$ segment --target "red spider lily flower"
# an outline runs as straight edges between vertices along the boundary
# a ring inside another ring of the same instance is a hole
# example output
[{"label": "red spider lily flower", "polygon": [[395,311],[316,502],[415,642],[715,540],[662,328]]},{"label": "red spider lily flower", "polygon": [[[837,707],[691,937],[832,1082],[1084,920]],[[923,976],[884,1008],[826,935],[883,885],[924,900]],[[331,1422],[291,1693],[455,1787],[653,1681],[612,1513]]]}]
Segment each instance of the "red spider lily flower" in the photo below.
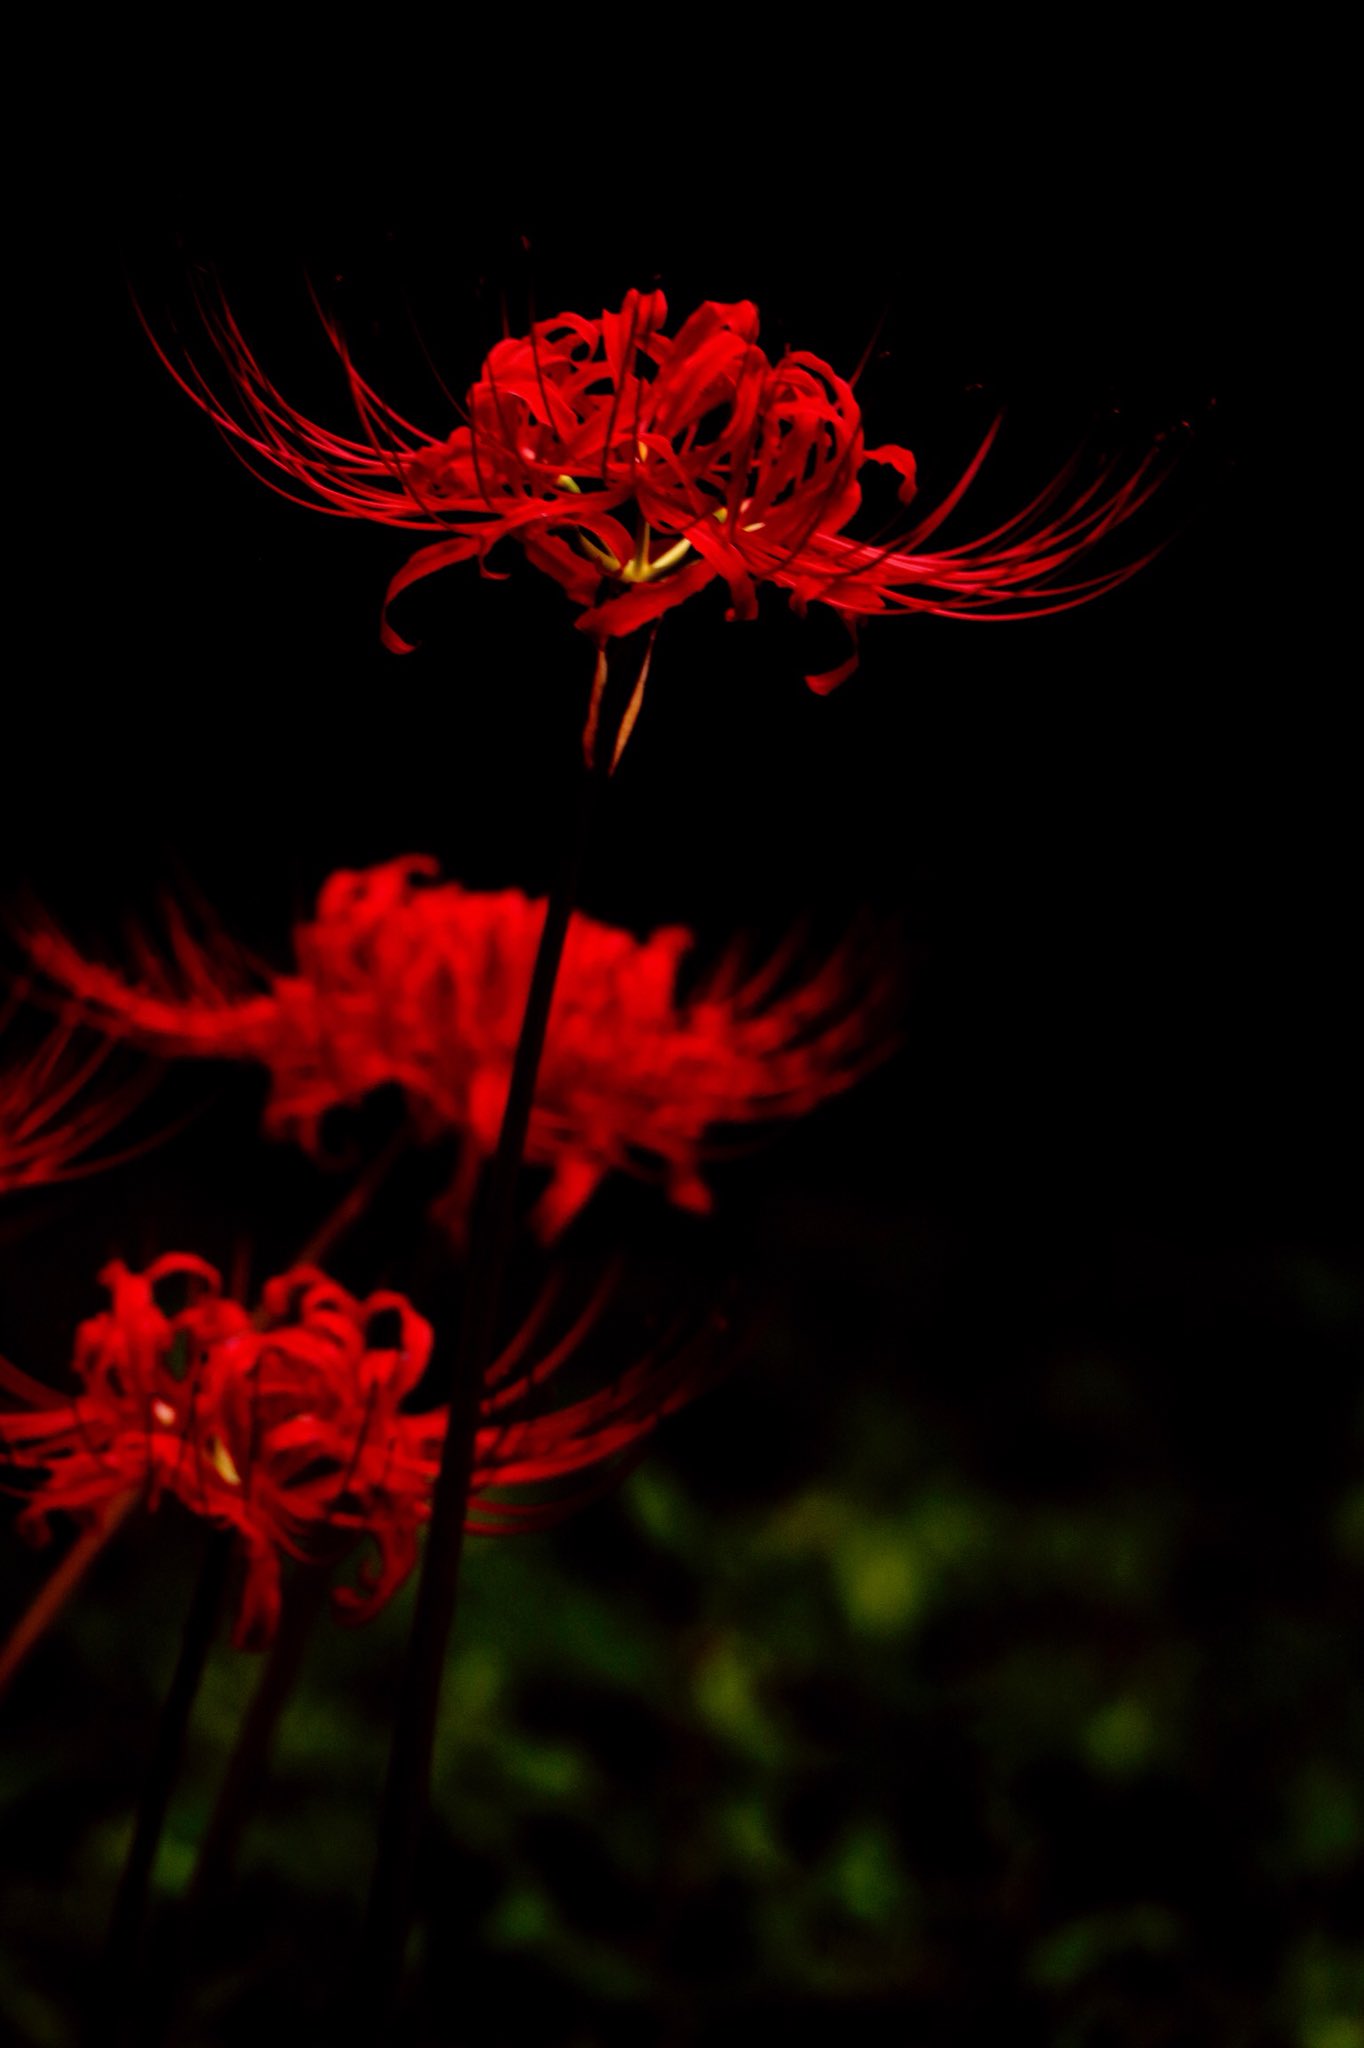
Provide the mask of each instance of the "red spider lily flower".
[{"label": "red spider lily flower", "polygon": [[[363,1530],[379,1545],[384,1585],[403,1577],[423,1497],[395,1410],[425,1369],[432,1342],[431,1328],[400,1295],[381,1294],[359,1303],[312,1268],[298,1268],[266,1286],[258,1318],[222,1295],[218,1272],[192,1254],[168,1254],[139,1274],[116,1261],[101,1273],[111,1307],[80,1325],[73,1359],[77,1396],[0,1418],[0,1444],[18,1469],[44,1469],[46,1477],[21,1518],[21,1526],[42,1538],[56,1509],[91,1518],[132,1490],[154,1507],[169,1493],[203,1518],[237,1533],[246,1564],[236,1640],[256,1643],[271,1636],[279,1612],[281,1553],[307,1555],[307,1541],[332,1528]],[[398,1324],[398,1343],[379,1348],[368,1341],[369,1325],[388,1310]],[[176,1281],[188,1295],[181,1308],[163,1308],[159,1294]],[[14,1391],[28,1391],[7,1368],[0,1377]]]},{"label": "red spider lily flower", "polygon": [[[0,1386],[25,1401],[25,1409],[0,1415],[0,1446],[14,1469],[43,1474],[20,1525],[42,1541],[57,1510],[96,1524],[132,1494],[154,1509],[167,1495],[240,1539],[246,1565],[234,1640],[258,1646],[272,1637],[280,1611],[282,1553],[329,1563],[346,1543],[365,1537],[373,1548],[356,1585],[335,1588],[336,1609],[353,1621],[370,1617],[404,1581],[416,1562],[419,1529],[428,1517],[446,1423],[446,1408],[408,1414],[404,1406],[426,1370],[434,1339],[431,1327],[399,1293],[379,1293],[359,1302],[313,1267],[297,1267],[267,1284],[256,1316],[222,1294],[219,1273],[193,1254],[168,1254],[138,1274],[117,1261],[101,1273],[111,1306],[79,1326],[72,1363],[80,1391],[66,1400],[0,1360]],[[557,1410],[537,1413],[546,1383],[578,1350],[601,1305],[600,1292],[559,1342],[532,1355],[553,1298],[548,1293],[488,1372],[476,1437],[467,1526],[479,1534],[542,1526],[585,1497],[580,1475],[592,1468],[613,1468],[705,1379],[685,1353],[660,1346],[607,1386]],[[549,1498],[515,1499],[516,1491],[569,1481],[571,1490]],[[170,1286],[186,1297],[178,1308],[163,1305]],[[381,1320],[393,1326],[384,1342],[374,1334]]]},{"label": "red spider lily flower", "polygon": [[[435,436],[399,415],[357,372],[336,323],[321,317],[346,369],[361,429],[358,437],[336,433],[301,414],[272,386],[225,300],[200,301],[214,359],[176,363],[152,337],[165,365],[246,462],[283,495],[331,513],[442,537],[415,552],[388,584],[382,638],[396,652],[410,647],[389,622],[390,603],[416,581],[511,539],[563,587],[580,612],[576,623],[598,646],[653,622],[718,577],[729,587],[729,618],[753,618],[760,584],[783,587],[798,610],[817,602],[835,611],[853,636],[864,617],[892,611],[999,617],[1034,616],[1073,607],[1127,579],[1155,552],[1108,567],[1075,566],[1146,503],[1161,478],[1158,450],[1131,465],[1101,464],[1085,480],[1074,462],[1002,525],[952,547],[926,547],[974,479],[999,427],[997,420],[965,472],[932,511],[888,538],[856,540],[843,532],[861,505],[860,473],[869,462],[894,471],[902,504],[915,496],[915,457],[898,444],[867,448],[853,386],[813,353],[790,350],[773,363],[758,344],[758,310],[749,302],[703,304],[669,337],[664,294],[628,292],[620,310],[595,320],[565,312],[493,347],[451,433]],[[833,688],[857,666],[855,640],[847,661],[806,681],[820,693]]]},{"label": "red spider lily flower", "polygon": [[[370,870],[337,873],[322,887],[314,920],[295,929],[296,972],[253,981],[241,955],[195,942],[177,920],[173,961],[158,965],[142,946],[144,978],[136,984],[88,960],[52,928],[31,931],[26,941],[37,964],[82,1005],[89,1022],[164,1053],[258,1060],[272,1073],[266,1129],[317,1150],[326,1113],[388,1083],[403,1088],[420,1135],[456,1133],[466,1142],[447,1214],[458,1229],[482,1164],[495,1150],[545,906],[517,892],[475,893],[452,883],[428,885],[436,864],[412,856]],[[684,927],[665,927],[643,941],[577,913],[570,924],[545,1042],[525,1156],[552,1176],[533,1219],[545,1238],[562,1229],[612,1169],[660,1177],[672,1202],[704,1210],[711,1200],[700,1171],[712,1128],[792,1117],[850,1086],[892,1049],[900,975],[893,951],[857,932],[803,976],[794,940],[752,973],[733,951],[685,998],[678,995],[678,972],[695,941]]]},{"label": "red spider lily flower", "polygon": [[65,1019],[54,1024],[37,1047],[0,1065],[0,1196],[25,1187],[67,1180],[116,1163],[116,1157],[93,1158],[89,1156],[123,1120],[146,1089],[140,1080],[100,1087],[98,1083],[110,1057],[107,1043],[94,1042],[83,1054],[75,1048],[75,1024]]}]

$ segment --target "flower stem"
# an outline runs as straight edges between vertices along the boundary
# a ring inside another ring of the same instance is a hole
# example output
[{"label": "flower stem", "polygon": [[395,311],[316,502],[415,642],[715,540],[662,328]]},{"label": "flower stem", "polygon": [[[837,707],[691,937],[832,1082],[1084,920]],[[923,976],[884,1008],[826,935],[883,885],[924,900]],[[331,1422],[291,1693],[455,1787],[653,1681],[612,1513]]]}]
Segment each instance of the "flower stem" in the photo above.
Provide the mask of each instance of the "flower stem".
[{"label": "flower stem", "polygon": [[156,2048],[174,2028],[184,1987],[202,1957],[205,1932],[228,1888],[242,1831],[258,1799],[276,1729],[296,1679],[314,1625],[322,1609],[330,1580],[330,1565],[309,1563],[297,1569],[286,1589],[280,1623],[234,1744],[198,1852],[194,1868],[180,1911],[149,1977],[152,1984],[146,2028],[138,2037],[138,2048]]},{"label": "flower stem", "polygon": [[350,2015],[357,2043],[390,2042],[411,1908],[412,1871],[427,1812],[440,1686],[455,1608],[478,1415],[514,1231],[516,1190],[551,1004],[597,794],[605,775],[599,750],[581,778],[577,807],[564,860],[548,902],[517,1047],[498,1143],[475,1222],[468,1285],[457,1345],[450,1411],[398,1699],[379,1821],[377,1848],[359,1963],[359,1994]]},{"label": "flower stem", "polygon": [[163,1703],[150,1762],[139,1799],[132,1840],[117,1891],[106,1943],[103,1977],[91,2011],[88,2039],[107,2048],[125,2034],[134,2017],[129,1994],[136,1975],[148,1890],[191,1713],[214,1638],[226,1588],[232,1541],[228,1532],[212,1528],[208,1533],[199,1574],[171,1682]]},{"label": "flower stem", "polygon": [[308,1563],[297,1570],[284,1599],[281,1620],[231,1754],[200,1846],[186,1897],[186,1912],[196,1922],[218,1903],[228,1883],[243,1827],[261,1789],[276,1728],[300,1669],[311,1632],[324,1604],[330,1580],[330,1568]]}]

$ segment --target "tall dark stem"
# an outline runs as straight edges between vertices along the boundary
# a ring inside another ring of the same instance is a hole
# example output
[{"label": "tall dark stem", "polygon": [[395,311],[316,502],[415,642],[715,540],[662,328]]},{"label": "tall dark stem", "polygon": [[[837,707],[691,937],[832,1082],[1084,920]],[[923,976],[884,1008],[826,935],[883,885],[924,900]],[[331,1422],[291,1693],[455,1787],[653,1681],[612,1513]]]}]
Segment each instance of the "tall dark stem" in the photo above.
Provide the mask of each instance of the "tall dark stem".
[{"label": "tall dark stem", "polygon": [[149,1885],[192,1710],[214,1638],[226,1588],[231,1552],[231,1534],[214,1528],[207,1534],[202,1562],[170,1685],[162,1706],[151,1757],[138,1803],[132,1840],[118,1886],[106,1944],[102,1984],[90,2012],[87,2039],[106,2048],[125,2036],[132,2018],[129,1993],[136,1976]]},{"label": "tall dark stem", "polygon": [[380,1816],[376,1856],[360,1958],[359,1995],[351,2012],[355,2040],[373,2044],[389,2042],[411,1909],[412,1870],[427,1813],[440,1685],[455,1608],[478,1413],[514,1231],[516,1189],[550,1009],[596,797],[605,770],[588,766],[582,777],[569,843],[548,904],[516,1051],[499,1140],[472,1233],[469,1281],[456,1351],[450,1411],[396,1712]]}]

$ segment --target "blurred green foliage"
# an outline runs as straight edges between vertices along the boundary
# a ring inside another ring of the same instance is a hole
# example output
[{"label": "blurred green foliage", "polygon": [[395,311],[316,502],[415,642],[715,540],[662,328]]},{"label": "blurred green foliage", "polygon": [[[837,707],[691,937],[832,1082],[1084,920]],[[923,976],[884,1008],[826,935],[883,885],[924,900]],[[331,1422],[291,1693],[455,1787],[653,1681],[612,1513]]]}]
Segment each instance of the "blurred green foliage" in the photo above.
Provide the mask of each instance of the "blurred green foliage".
[{"label": "blurred green foliage", "polygon": [[[768,1216],[749,1245],[748,1339],[737,1375],[670,1426],[619,1490],[556,1532],[471,1547],[452,1652],[406,2040],[590,2044],[736,2042],[760,2025],[818,2025],[847,2041],[1141,2048],[1159,2044],[1364,2048],[1364,1707],[1358,1619],[1364,1581],[1357,1287],[1341,1265],[1137,1244],[1098,1253],[1056,1243],[981,1323],[967,1252],[906,1214],[864,1241],[855,1288],[839,1255],[811,1256],[825,1223],[839,1245],[848,1225],[807,1195]],[[13,2038],[45,2048],[73,2041],[67,1989],[93,1955],[129,1826],[130,1803],[194,1569],[194,1532],[170,1510],[125,1532],[15,1689],[1,1781],[9,1872],[0,2010]],[[278,1736],[268,1791],[243,1840],[237,1889],[221,1909],[182,2039],[232,2045],[289,2023],[298,2039],[323,2039],[358,1916],[408,1590],[375,1625],[348,1633],[324,1616]],[[156,1879],[163,1907],[181,1893],[258,1661],[222,1645],[210,1666]],[[1247,1286],[1264,1356],[1295,1357],[1293,1385],[1246,1373]],[[10,1605],[42,1579],[43,1559],[12,1557]]]}]

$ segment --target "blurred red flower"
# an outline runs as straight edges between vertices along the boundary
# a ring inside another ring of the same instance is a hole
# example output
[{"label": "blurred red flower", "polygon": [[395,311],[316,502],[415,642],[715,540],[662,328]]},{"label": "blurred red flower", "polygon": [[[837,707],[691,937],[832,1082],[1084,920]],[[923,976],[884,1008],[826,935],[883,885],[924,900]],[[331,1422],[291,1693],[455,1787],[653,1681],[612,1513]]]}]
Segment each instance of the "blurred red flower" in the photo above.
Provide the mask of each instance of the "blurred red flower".
[{"label": "blurred red flower", "polygon": [[[234,1640],[257,1647],[272,1637],[280,1609],[282,1553],[330,1565],[353,1540],[369,1539],[357,1584],[334,1589],[336,1608],[354,1621],[370,1617],[404,1581],[416,1562],[418,1529],[428,1517],[448,1411],[404,1412],[432,1354],[432,1327],[402,1295],[385,1291],[358,1301],[314,1267],[297,1267],[266,1284],[257,1314],[222,1296],[219,1273],[193,1254],[167,1254],[139,1274],[114,1261],[101,1274],[111,1305],[78,1329],[72,1366],[80,1391],[65,1399],[0,1360],[0,1384],[26,1407],[0,1415],[0,1450],[16,1470],[41,1473],[20,1525],[42,1541],[57,1510],[94,1523],[131,1492],[153,1507],[171,1494],[193,1513],[237,1533],[246,1561]],[[489,1535],[545,1524],[584,1497],[577,1475],[614,1464],[703,1383],[692,1353],[662,1345],[598,1391],[556,1410],[540,1408],[546,1382],[577,1352],[601,1305],[598,1296],[556,1344],[535,1348],[552,1303],[548,1293],[487,1373],[475,1443],[467,1527]],[[517,1499],[518,1490],[557,1485],[559,1493]]]},{"label": "blurred red flower", "polygon": [[[295,928],[295,972],[264,975],[220,934],[201,943],[171,911],[171,958],[159,962],[144,943],[137,983],[88,960],[50,926],[27,934],[34,962],[80,1004],[89,1023],[163,1053],[259,1061],[272,1075],[266,1129],[317,1150],[326,1113],[387,1083],[402,1087],[421,1135],[459,1134],[465,1145],[447,1207],[456,1228],[467,1211],[481,1164],[495,1149],[545,906],[517,892],[476,893],[449,882],[431,886],[436,863],[413,856],[364,871],[340,871],[322,887],[314,920]],[[577,913],[571,920],[546,1038],[525,1156],[552,1176],[534,1218],[546,1238],[562,1228],[612,1169],[660,1177],[672,1202],[700,1210],[711,1202],[700,1172],[712,1128],[795,1116],[853,1084],[894,1047],[900,983],[897,954],[881,935],[857,931],[812,968],[793,940],[752,972],[736,947],[684,997],[678,994],[679,969],[695,942],[685,927],[662,928],[644,941]]]},{"label": "blurred red flower", "polygon": [[[464,402],[462,422],[443,438],[409,423],[359,375],[335,321],[322,319],[347,371],[362,436],[340,435],[306,417],[271,384],[224,299],[200,302],[215,358],[205,367],[188,355],[177,361],[151,336],[168,369],[250,465],[283,495],[335,514],[443,537],[413,554],[388,585],[382,637],[397,652],[410,646],[388,621],[393,598],[439,568],[486,556],[504,537],[519,541],[531,561],[556,579],[581,611],[576,623],[598,646],[653,621],[718,577],[728,585],[731,618],[753,618],[760,583],[783,587],[798,610],[815,601],[831,608],[854,634],[863,617],[892,610],[1011,618],[1066,609],[1124,581],[1151,555],[1078,573],[1073,565],[1145,504],[1160,479],[1158,450],[1127,466],[1108,461],[1084,480],[1072,464],[1011,517],[970,541],[925,549],[975,476],[999,426],[992,427],[968,469],[932,511],[889,538],[855,540],[843,532],[861,505],[860,473],[869,462],[893,470],[902,504],[915,496],[915,457],[898,444],[867,448],[853,386],[813,353],[790,350],[773,363],[758,344],[758,310],[749,302],[703,304],[669,337],[664,294],[629,291],[618,313],[557,315],[495,345]],[[856,667],[856,648],[838,668],[806,679],[823,693]]]}]

